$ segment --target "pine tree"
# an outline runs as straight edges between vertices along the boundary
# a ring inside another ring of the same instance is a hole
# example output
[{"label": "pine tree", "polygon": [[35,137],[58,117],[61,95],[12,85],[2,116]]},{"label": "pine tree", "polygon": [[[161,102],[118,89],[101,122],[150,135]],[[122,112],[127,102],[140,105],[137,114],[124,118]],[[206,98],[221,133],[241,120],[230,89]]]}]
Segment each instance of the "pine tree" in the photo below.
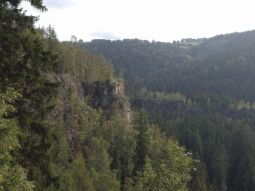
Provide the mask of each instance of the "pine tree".
[{"label": "pine tree", "polygon": [[[58,84],[50,80],[48,76],[56,63],[56,58],[47,45],[40,31],[34,29],[34,23],[38,18],[25,15],[24,11],[20,8],[21,0],[5,0],[0,2],[0,55],[1,59],[0,64],[0,90],[3,91],[11,87],[19,91],[23,98],[18,100],[14,104],[17,114],[18,124],[21,130],[19,138],[21,146],[20,153],[17,157],[21,160],[21,165],[29,171],[29,179],[35,181],[36,189],[40,191],[42,185],[47,187],[53,182],[49,174],[49,159],[47,156],[47,151],[51,143],[52,136],[49,124],[46,120],[47,115],[52,107],[51,99],[56,92],[56,88]],[[30,4],[34,7],[42,11],[46,10],[41,0],[29,0]]]},{"label": "pine tree", "polygon": [[137,140],[137,144],[135,152],[135,166],[134,171],[135,173],[141,171],[143,168],[146,162],[146,158],[149,152],[150,142],[150,136],[148,130],[148,113],[145,113],[147,112],[143,110],[139,112],[134,124],[136,129],[138,132],[138,134],[136,138]]},{"label": "pine tree", "polygon": [[9,117],[9,114],[15,112],[15,108],[13,106],[14,100],[17,99],[18,94],[14,91],[9,91],[0,94],[0,140],[1,138],[0,147],[0,191],[32,191],[34,187],[33,183],[27,180],[27,176],[26,172],[18,163],[18,162],[12,154],[16,152],[20,145],[19,146],[18,136],[20,132],[17,122],[15,119]]}]

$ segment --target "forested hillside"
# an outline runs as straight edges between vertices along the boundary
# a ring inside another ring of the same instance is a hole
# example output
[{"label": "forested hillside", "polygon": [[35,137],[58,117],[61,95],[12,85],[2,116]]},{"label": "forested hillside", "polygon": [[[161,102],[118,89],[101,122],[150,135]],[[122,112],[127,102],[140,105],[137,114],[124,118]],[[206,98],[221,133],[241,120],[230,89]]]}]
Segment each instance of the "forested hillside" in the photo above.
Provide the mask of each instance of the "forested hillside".
[{"label": "forested hillside", "polygon": [[217,36],[209,39],[191,40],[184,40],[180,42],[171,43],[167,43],[143,41],[136,39],[129,39],[121,41],[95,40],[89,43],[85,43],[81,45],[94,52],[101,53],[106,59],[112,63],[118,72],[122,72],[130,85],[137,88],[145,87],[153,91],[176,92],[180,92],[187,95],[204,94],[220,94],[224,96],[228,96],[254,101],[255,99],[254,85],[255,57],[255,30],[248,32]]},{"label": "forested hillside", "polygon": [[131,105],[133,110],[139,110],[143,109],[149,113],[149,117],[152,122],[159,124],[160,128],[165,132],[167,137],[177,140],[181,145],[185,146],[197,161],[196,168],[192,175],[192,180],[189,184],[189,189],[195,191],[253,191],[255,186],[255,114],[255,83],[255,31],[222,35],[207,39],[185,39],[180,42],[166,43],[127,39],[122,41],[95,40],[87,43],[81,43],[80,47],[85,47],[93,52],[102,54],[116,69],[116,74],[125,78],[128,89],[128,93],[131,98]]},{"label": "forested hillside", "polygon": [[[185,39],[179,42],[167,43],[146,41],[135,39],[111,41],[105,40],[95,40],[84,43],[76,40],[63,42],[59,41],[53,27],[37,28],[33,25],[39,18],[27,15],[21,7],[23,0],[1,0],[0,5],[0,191],[188,191],[254,191],[255,185],[255,31],[222,35],[206,39]],[[39,11],[48,11],[41,0],[26,0],[30,5]]]},{"label": "forested hillside", "polygon": [[[81,48],[77,42],[59,42],[53,28],[42,29],[33,27],[37,17],[27,16],[20,6],[21,0],[2,0],[0,4],[0,191],[116,191],[120,190],[131,191],[158,190],[181,191],[188,190],[187,186],[193,172],[195,163],[191,155],[173,139],[168,138],[156,122],[149,120],[148,112],[141,109],[133,112],[130,107],[130,100],[125,94],[125,88],[123,79],[114,75],[113,68],[102,56],[87,51]],[[33,7],[42,11],[47,11],[40,0],[27,0]]]}]

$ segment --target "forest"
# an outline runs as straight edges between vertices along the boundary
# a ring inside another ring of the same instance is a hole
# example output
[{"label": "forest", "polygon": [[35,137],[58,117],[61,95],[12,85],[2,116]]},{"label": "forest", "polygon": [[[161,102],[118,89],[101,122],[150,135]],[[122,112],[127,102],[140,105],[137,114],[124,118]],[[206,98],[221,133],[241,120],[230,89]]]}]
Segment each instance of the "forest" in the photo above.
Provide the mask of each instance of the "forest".
[{"label": "forest", "polygon": [[[128,191],[157,190],[187,190],[187,186],[190,179],[194,161],[185,148],[180,146],[176,140],[168,138],[158,125],[149,120],[148,114],[145,110],[131,111],[129,98],[124,94],[124,79],[115,76],[113,66],[105,60],[103,56],[85,50],[76,42],[59,42],[53,27],[37,28],[33,25],[38,18],[31,16],[27,16],[20,6],[21,0],[5,0],[0,2],[0,121],[0,191],[115,191],[124,190]],[[47,11],[40,0],[29,0],[31,6],[42,11]]]},{"label": "forest", "polygon": [[[0,191],[252,191],[255,186],[255,123],[255,75],[255,31],[222,35],[206,39],[185,39],[171,43],[130,39],[112,41],[108,40],[94,40],[90,42],[77,41],[75,37],[70,41],[60,41],[53,27],[42,28],[34,27],[38,17],[27,15],[21,7],[22,0],[1,0],[0,8]],[[41,0],[27,0],[31,6],[40,11],[48,11]]]},{"label": "forest", "polygon": [[255,141],[254,126],[255,76],[255,31],[228,34],[206,39],[185,39],[171,43],[167,43],[134,39],[128,39],[111,41],[107,40],[94,40],[90,42],[80,43],[80,46],[93,52],[102,54],[115,68],[115,75],[122,76],[125,80],[127,94],[130,98],[131,106],[134,111],[145,110],[149,115],[151,122],[157,124],[167,137],[176,141],[187,149],[192,155],[193,160],[197,161],[195,165],[196,171],[191,172],[192,179],[188,183],[188,189],[194,191],[253,191],[255,184]]}]

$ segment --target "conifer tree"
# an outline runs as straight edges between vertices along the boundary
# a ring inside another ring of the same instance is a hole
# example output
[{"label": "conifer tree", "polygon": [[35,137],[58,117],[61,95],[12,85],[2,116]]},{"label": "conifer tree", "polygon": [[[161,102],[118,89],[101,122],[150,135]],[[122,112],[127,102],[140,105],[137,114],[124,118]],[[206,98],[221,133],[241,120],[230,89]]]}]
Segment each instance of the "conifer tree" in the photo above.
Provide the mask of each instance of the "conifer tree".
[{"label": "conifer tree", "polygon": [[[42,34],[34,28],[34,24],[37,18],[32,16],[27,16],[20,6],[22,0],[5,0],[0,2],[0,58],[0,90],[3,91],[11,87],[20,92],[22,99],[17,100],[14,105],[17,113],[18,124],[21,130],[19,138],[21,146],[20,153],[18,156],[21,165],[29,170],[29,179],[35,181],[36,189],[40,191],[42,185],[49,186],[52,181],[49,174],[49,162],[46,154],[52,140],[50,127],[46,120],[47,114],[53,106],[49,104],[58,84],[48,79],[46,73],[50,73],[56,63],[56,58],[46,44]],[[41,0],[29,0],[30,5],[44,12],[46,9]]]},{"label": "conifer tree", "polygon": [[9,91],[0,94],[0,138],[1,142],[0,147],[0,191],[32,191],[34,186],[32,182],[28,181],[26,171],[18,163],[13,155],[14,151],[16,153],[19,146],[18,136],[20,132],[18,125],[16,120],[9,117],[12,112],[15,112],[15,108],[12,105],[15,99],[17,99],[18,94],[15,91]]}]

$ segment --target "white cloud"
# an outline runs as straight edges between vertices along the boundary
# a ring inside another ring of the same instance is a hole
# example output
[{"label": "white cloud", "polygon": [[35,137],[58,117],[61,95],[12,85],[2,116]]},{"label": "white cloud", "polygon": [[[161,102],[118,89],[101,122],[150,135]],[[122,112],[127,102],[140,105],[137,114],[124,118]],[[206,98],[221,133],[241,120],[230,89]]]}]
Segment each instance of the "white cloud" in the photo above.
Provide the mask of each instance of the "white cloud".
[{"label": "white cloud", "polygon": [[44,3],[47,7],[52,8],[61,9],[65,7],[70,6],[75,4],[74,0],[45,0]]},{"label": "white cloud", "polygon": [[[50,24],[54,26],[58,35],[61,40],[69,40],[71,35],[75,35],[79,38],[86,40],[91,40],[92,34],[98,31],[105,31],[121,38],[138,38],[150,40],[167,41],[178,40],[184,38],[210,37],[218,34],[249,30],[255,29],[255,13],[253,9],[255,6],[254,0],[163,0],[70,0],[69,2],[57,0],[48,0],[48,12],[42,13],[38,25],[48,26]],[[50,1],[56,2],[49,4]]]},{"label": "white cloud", "polygon": [[120,39],[119,37],[112,33],[108,32],[94,32],[89,35],[89,36],[94,39],[103,39],[112,40],[116,40]]}]

